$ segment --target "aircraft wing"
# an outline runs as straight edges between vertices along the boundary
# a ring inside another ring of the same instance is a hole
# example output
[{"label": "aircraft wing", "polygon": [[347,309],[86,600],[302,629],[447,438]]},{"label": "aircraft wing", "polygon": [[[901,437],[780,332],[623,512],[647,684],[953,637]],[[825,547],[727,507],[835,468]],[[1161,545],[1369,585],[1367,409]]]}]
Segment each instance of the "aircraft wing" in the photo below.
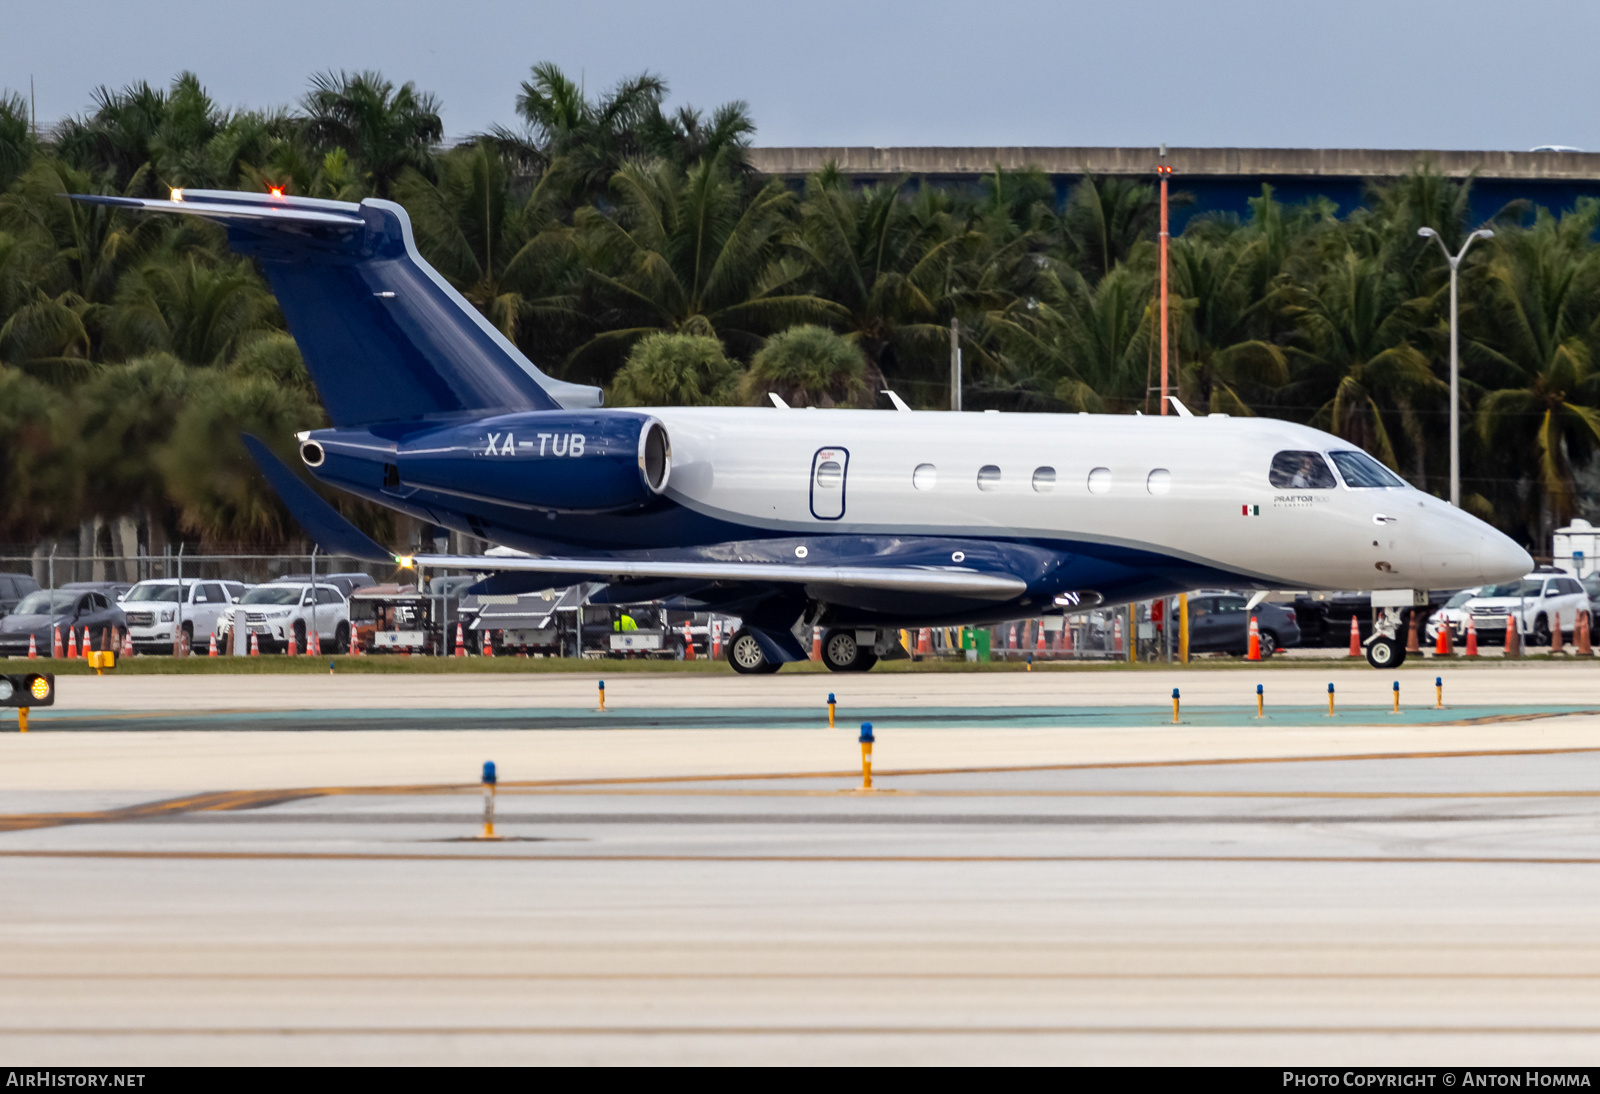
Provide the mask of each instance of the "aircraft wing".
[{"label": "aircraft wing", "polygon": [[659,579],[694,579],[724,582],[792,583],[928,593],[1003,602],[1023,594],[1028,585],[1012,575],[957,568],[855,565],[847,566],[689,560],[677,561],[551,557],[499,557],[420,554],[399,559],[401,565],[484,571],[580,575],[606,581],[634,578]]}]

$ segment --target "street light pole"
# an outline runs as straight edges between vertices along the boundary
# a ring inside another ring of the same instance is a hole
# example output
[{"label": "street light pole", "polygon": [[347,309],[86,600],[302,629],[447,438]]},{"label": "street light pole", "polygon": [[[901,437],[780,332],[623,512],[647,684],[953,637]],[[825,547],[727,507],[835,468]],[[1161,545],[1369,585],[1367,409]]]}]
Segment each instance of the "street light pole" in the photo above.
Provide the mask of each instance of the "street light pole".
[{"label": "street light pole", "polygon": [[1459,363],[1458,340],[1458,272],[1460,264],[1474,240],[1493,238],[1494,232],[1488,229],[1480,229],[1468,235],[1458,253],[1452,255],[1437,232],[1430,227],[1422,227],[1418,229],[1419,236],[1434,239],[1447,259],[1450,270],[1450,503],[1456,507],[1460,507],[1459,385],[1458,381]]}]

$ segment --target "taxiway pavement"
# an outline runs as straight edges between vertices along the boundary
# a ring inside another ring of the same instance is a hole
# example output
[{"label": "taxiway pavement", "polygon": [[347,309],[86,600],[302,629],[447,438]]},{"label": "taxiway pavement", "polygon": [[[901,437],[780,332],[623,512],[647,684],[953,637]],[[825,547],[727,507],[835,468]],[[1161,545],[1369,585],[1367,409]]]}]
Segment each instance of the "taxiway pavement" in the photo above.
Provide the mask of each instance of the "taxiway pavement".
[{"label": "taxiway pavement", "polygon": [[[1593,666],[1507,666],[1447,673],[1447,696],[1489,712],[1431,722],[1325,719],[1309,704],[1268,723],[1159,724],[1165,681],[1114,673],[851,678],[849,701],[895,710],[973,708],[969,724],[878,727],[874,794],[861,793],[854,721],[811,727],[319,730],[88,730],[0,736],[0,1053],[32,1063],[1004,1062],[1486,1065],[1589,1062],[1600,1027],[1600,950],[1592,925],[1600,887],[1600,716],[1547,709],[1600,707]],[[737,711],[803,707],[840,678],[779,678],[771,689],[725,678],[618,677],[608,707]],[[547,706],[583,709],[592,678],[426,678],[413,686],[441,709],[477,686],[542,688]],[[982,719],[1024,699],[1031,706],[1150,709],[1151,719],[1010,726]],[[343,677],[307,701],[329,711],[345,685],[369,707],[410,703],[389,678]],[[1248,678],[1232,672],[1184,675],[1185,699],[1231,709]],[[141,712],[142,678],[121,678],[79,710]],[[482,841],[478,766],[498,763],[497,842]],[[234,686],[232,706],[254,703],[252,678],[182,678]],[[277,704],[297,678],[269,679]],[[478,709],[517,707],[502,694]]]}]

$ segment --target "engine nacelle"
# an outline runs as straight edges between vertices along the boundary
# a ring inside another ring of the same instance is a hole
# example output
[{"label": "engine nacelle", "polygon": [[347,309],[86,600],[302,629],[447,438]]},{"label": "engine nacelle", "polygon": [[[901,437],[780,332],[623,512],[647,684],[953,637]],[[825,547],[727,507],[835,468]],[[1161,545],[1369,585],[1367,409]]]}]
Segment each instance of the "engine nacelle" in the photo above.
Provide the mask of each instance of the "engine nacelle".
[{"label": "engine nacelle", "polygon": [[[622,411],[519,412],[405,435],[390,455],[398,479],[397,488],[411,487],[544,509],[575,511],[608,511],[641,505],[666,489],[671,469],[670,445],[664,424],[649,415]],[[325,447],[314,434],[302,443],[302,458],[313,467],[335,454],[331,437]]]}]

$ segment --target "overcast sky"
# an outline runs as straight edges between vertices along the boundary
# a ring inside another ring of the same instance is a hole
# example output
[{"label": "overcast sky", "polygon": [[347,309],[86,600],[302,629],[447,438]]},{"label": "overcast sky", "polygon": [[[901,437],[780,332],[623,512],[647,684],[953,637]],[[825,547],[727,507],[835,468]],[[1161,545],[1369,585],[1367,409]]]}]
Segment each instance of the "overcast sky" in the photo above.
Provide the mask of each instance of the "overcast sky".
[{"label": "overcast sky", "polygon": [[762,145],[1132,145],[1520,149],[1551,143],[1600,150],[1600,118],[1593,86],[1600,3],[1559,0],[1320,0],[1141,0],[1137,3],[1016,0],[877,2],[870,0],[565,0],[384,0],[263,0],[256,4],[79,0],[69,4],[7,2],[0,39],[0,86],[26,92],[33,76],[41,124],[89,108],[93,88],[144,79],[159,84],[190,68],[225,105],[256,107],[294,102],[314,70],[375,68],[441,97],[447,134],[457,136],[513,120],[513,100],[532,63],[552,60],[594,91],[645,69],[666,77],[672,101],[707,108],[734,98],[750,102]]}]

